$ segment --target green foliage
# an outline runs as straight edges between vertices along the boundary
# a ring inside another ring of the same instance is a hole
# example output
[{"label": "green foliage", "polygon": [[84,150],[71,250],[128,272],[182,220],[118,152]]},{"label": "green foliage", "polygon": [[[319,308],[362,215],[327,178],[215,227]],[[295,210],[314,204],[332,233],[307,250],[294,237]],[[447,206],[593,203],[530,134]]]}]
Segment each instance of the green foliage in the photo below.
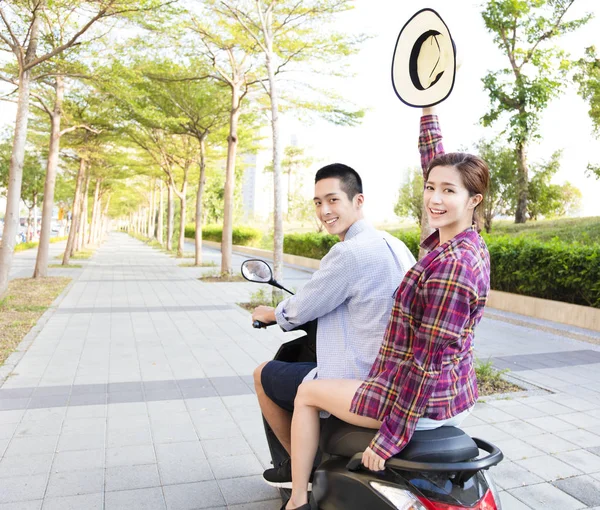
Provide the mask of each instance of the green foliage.
[{"label": "green foliage", "polygon": [[600,244],[600,217],[590,217],[588,218],[564,218],[552,220],[540,220],[525,224],[517,224],[507,221],[499,221],[495,223],[492,232],[493,235],[505,235],[513,237],[524,236],[542,241],[549,241],[555,238],[567,243],[592,244]]},{"label": "green foliage", "polygon": [[507,237],[487,237],[486,241],[489,249],[491,261],[491,287],[496,290],[600,308],[600,244],[585,246],[581,244],[568,244],[557,239],[548,242],[544,242],[526,237],[511,238]]},{"label": "green foliage", "polygon": [[333,245],[339,242],[339,238],[333,235],[312,232],[300,234],[289,234],[284,236],[284,253],[294,255],[317,259],[323,258],[329,251]]},{"label": "green foliage", "polygon": [[489,125],[498,119],[503,112],[510,112],[509,131],[511,140],[517,142],[527,141],[536,134],[540,114],[547,106],[550,100],[558,95],[566,82],[566,72],[569,66],[563,51],[547,43],[554,38],[572,32],[589,21],[590,15],[571,21],[565,21],[564,17],[573,2],[572,0],[540,0],[526,1],[504,0],[489,0],[485,6],[482,14],[487,30],[493,34],[495,44],[507,55],[511,66],[489,74],[482,80],[490,95],[491,109],[483,118],[484,124]]},{"label": "green foliage", "polygon": [[483,205],[482,213],[486,232],[490,232],[493,218],[500,214],[513,214],[516,206],[517,159],[514,149],[504,146],[498,139],[490,141],[481,139],[477,145],[478,155],[487,162],[490,170],[490,186]]},{"label": "green foliage", "polygon": [[[34,197],[38,206],[41,202],[44,189],[45,175],[45,171],[42,155],[34,151],[30,150],[26,152],[23,167],[21,197],[29,209],[33,207]],[[0,189],[8,189],[9,165],[12,149],[12,144],[10,140],[0,141]]]},{"label": "green foliage", "polygon": [[281,301],[287,298],[283,294],[279,293],[274,293],[267,290],[267,289],[262,288],[257,291],[251,294],[249,301],[245,304],[245,308],[252,310],[259,306],[266,306],[277,307]]},{"label": "green foliage", "polygon": [[[232,241],[234,245],[245,246],[259,246],[262,237],[262,233],[260,230],[247,226],[233,226]],[[202,228],[202,232],[203,240],[218,242],[222,241],[222,225],[207,225]],[[185,237],[190,238],[195,238],[195,234],[196,230],[194,225],[188,225],[185,229]]]},{"label": "green foliage", "polygon": [[[600,59],[596,52],[596,48],[593,46],[587,48],[584,57],[577,62],[577,71],[574,77],[575,82],[579,84],[579,93],[588,103],[590,108],[588,112],[593,124],[596,135],[600,136]],[[595,176],[600,179],[600,165],[592,163],[587,166],[587,173]]]},{"label": "green foliage", "polygon": [[[18,252],[23,251],[30,249],[35,248],[40,244],[36,241],[32,241],[30,242],[20,243],[15,245],[14,252]],[[49,240],[50,243],[56,243],[66,241],[68,237],[54,237]]]},{"label": "green foliage", "polygon": [[[317,259],[323,258],[329,251],[333,245],[340,241],[337,236],[321,233],[311,232],[309,233],[287,234],[284,238],[284,253],[294,255]],[[418,230],[398,230],[389,232],[390,234],[404,242],[416,259],[418,256],[420,240],[420,235]]]},{"label": "green foliage", "polygon": [[475,369],[477,380],[480,384],[484,382],[494,383],[502,380],[502,375],[509,372],[509,369],[497,370],[494,367],[492,359],[484,362],[477,358],[475,364]]},{"label": "green foliage", "polygon": [[400,217],[409,217],[416,220],[417,225],[421,225],[421,221],[423,210],[423,192],[424,188],[423,177],[423,173],[420,168],[416,167],[409,170],[408,180],[400,187],[398,200],[394,208],[394,213]]},{"label": "green foliage", "polygon": [[420,230],[399,230],[397,231],[391,231],[390,234],[402,241],[412,253],[414,257],[418,260],[419,256],[420,238]]},{"label": "green foliage", "polygon": [[568,22],[565,16],[574,0],[531,0],[527,1],[505,0],[488,0],[482,13],[486,27],[493,35],[495,44],[506,56],[509,63],[508,67],[488,73],[482,80],[490,98],[490,109],[482,118],[483,125],[488,126],[500,121],[505,122],[505,115],[509,115],[506,130],[519,158],[517,188],[517,202],[515,217],[516,222],[525,222],[528,196],[528,183],[526,149],[531,140],[538,137],[539,120],[550,101],[561,93],[567,81],[567,73],[571,67],[566,54],[551,43],[558,37],[576,30],[590,19],[589,15]]},{"label": "green foliage", "polygon": [[[594,46],[586,48],[585,56],[577,62],[577,71],[574,77],[575,82],[579,84],[579,93],[589,104],[590,108],[588,112],[593,124],[597,135],[600,135],[600,59],[597,54]],[[600,173],[596,174],[600,177]]]},{"label": "green foliage", "polygon": [[568,182],[562,185],[551,184],[551,179],[559,169],[561,152],[557,150],[551,157],[549,161],[543,163],[532,167],[534,174],[530,180],[528,188],[529,201],[528,202],[528,212],[531,219],[537,220],[540,215],[545,217],[560,216],[577,212],[581,199],[581,192],[575,187]]}]

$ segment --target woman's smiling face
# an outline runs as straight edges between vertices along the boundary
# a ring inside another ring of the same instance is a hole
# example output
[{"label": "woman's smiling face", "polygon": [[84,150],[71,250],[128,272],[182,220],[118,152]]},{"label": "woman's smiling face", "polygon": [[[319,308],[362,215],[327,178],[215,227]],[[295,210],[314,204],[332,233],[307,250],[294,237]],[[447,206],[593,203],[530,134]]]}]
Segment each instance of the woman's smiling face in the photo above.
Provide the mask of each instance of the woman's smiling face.
[{"label": "woman's smiling face", "polygon": [[479,194],[471,196],[464,184],[459,171],[453,166],[437,166],[430,170],[424,189],[424,203],[428,217],[430,227],[440,230],[440,241],[442,242],[451,238],[471,226],[473,219],[473,211],[483,197]]}]

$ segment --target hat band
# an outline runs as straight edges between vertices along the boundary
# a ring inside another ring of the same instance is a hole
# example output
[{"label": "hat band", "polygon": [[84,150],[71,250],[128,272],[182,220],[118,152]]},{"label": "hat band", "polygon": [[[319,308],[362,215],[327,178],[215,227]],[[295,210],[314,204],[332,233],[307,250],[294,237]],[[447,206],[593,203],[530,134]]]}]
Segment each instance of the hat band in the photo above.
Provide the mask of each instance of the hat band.
[{"label": "hat band", "polygon": [[[432,87],[440,80],[444,72],[443,69],[427,87],[423,87],[418,75],[418,59],[422,46],[426,40],[433,36],[443,35],[439,31],[433,30],[429,30],[421,35],[416,41],[412,49],[409,61],[409,72],[411,80],[415,88],[422,91]],[[436,63],[433,67],[433,74],[440,60],[439,56]],[[439,44],[436,38],[434,37],[436,44],[441,51]]]}]

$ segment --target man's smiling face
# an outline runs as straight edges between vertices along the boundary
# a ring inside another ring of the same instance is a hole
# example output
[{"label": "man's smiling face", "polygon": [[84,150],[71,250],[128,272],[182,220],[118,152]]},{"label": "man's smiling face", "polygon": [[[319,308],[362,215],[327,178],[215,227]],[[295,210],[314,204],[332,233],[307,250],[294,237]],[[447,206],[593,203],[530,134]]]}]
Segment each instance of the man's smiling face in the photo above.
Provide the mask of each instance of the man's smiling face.
[{"label": "man's smiling face", "polygon": [[349,199],[348,195],[340,186],[341,182],[339,178],[332,177],[319,180],[315,185],[315,195],[314,200],[317,217],[322,223],[329,234],[336,235],[343,241],[348,229],[357,221],[363,218],[362,211],[362,205],[364,201],[364,196],[360,193]]}]

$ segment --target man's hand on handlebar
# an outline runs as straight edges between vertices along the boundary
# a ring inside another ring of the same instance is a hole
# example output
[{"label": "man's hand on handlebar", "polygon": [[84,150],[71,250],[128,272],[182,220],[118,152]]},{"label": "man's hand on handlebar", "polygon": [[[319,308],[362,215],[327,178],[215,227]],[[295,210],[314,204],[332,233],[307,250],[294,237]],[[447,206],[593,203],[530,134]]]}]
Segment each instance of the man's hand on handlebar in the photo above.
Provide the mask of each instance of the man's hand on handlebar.
[{"label": "man's hand on handlebar", "polygon": [[276,323],[275,310],[273,307],[265,306],[259,306],[255,308],[252,314],[252,321],[259,321],[265,324]]}]

